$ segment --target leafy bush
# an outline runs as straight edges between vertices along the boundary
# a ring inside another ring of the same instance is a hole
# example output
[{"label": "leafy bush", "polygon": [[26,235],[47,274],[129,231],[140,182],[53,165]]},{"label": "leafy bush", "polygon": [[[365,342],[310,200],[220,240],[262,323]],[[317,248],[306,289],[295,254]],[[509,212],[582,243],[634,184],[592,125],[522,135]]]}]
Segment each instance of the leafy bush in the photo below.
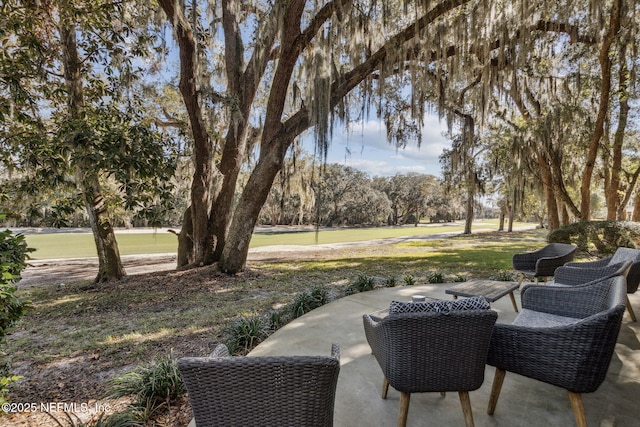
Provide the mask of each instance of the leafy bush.
[{"label": "leafy bush", "polygon": [[634,222],[618,221],[583,221],[561,227],[549,233],[546,240],[550,243],[564,243],[576,245],[581,253],[588,254],[599,257],[607,256],[613,254],[618,247],[627,247],[636,248],[640,243],[640,224]]},{"label": "leafy bush", "polygon": [[133,406],[141,410],[137,414],[143,414],[141,418],[147,419],[158,409],[165,406],[169,406],[177,400],[186,390],[177,367],[177,359],[171,353],[167,356],[157,357],[152,361],[112,380],[111,384],[112,388],[111,397],[133,396]]},{"label": "leafy bush", "polygon": [[406,286],[412,286],[416,284],[415,278],[411,275],[405,275],[404,277],[403,275],[403,280]]},{"label": "leafy bush", "polygon": [[[0,403],[5,403],[9,385],[20,378],[10,375],[10,362],[7,357],[4,348],[6,343],[5,338],[9,328],[22,317],[30,305],[29,301],[20,299],[16,295],[17,289],[15,283],[20,277],[21,272],[27,267],[28,253],[34,250],[27,247],[25,237],[19,234],[15,236],[10,230],[0,231]],[[0,215],[0,220],[5,216]]]},{"label": "leafy bush", "polygon": [[329,302],[329,295],[327,289],[321,286],[319,286],[307,291],[303,292],[297,295],[290,307],[293,318],[297,318],[316,308],[317,308]]},{"label": "leafy bush", "polygon": [[390,277],[385,280],[384,285],[387,287],[394,287],[397,285],[397,281],[396,277]]},{"label": "leafy bush", "polygon": [[515,272],[507,270],[501,270],[490,276],[489,279],[499,281],[514,281],[516,280],[516,276]]},{"label": "leafy bush", "polygon": [[270,311],[267,315],[267,318],[269,323],[268,328],[273,331],[274,331],[280,328],[290,321],[291,316],[290,315],[290,310],[287,308],[283,309]]},{"label": "leafy bush", "polygon": [[452,282],[466,282],[468,278],[467,277],[466,275],[462,274],[455,274],[451,279]]},{"label": "leafy bush", "polygon": [[360,274],[356,279],[353,284],[353,285],[359,292],[363,292],[373,290],[375,286],[375,282],[373,277],[364,274]]},{"label": "leafy bush", "polygon": [[10,230],[0,231],[0,337],[5,337],[8,328],[24,315],[24,313],[30,302],[21,300],[15,295],[16,289],[15,282],[20,278],[20,274],[27,266],[26,262],[28,255],[34,249],[28,248],[24,236],[19,234],[14,236]]},{"label": "leafy bush", "polygon": [[444,283],[445,281],[445,277],[444,273],[440,272],[432,272],[428,277],[428,282],[434,284],[440,283]]},{"label": "leafy bush", "polygon": [[82,421],[76,414],[64,412],[64,418],[55,416],[50,413],[46,413],[58,427],[141,427],[144,425],[141,411],[131,407],[121,412],[116,412],[107,416],[104,412],[92,417],[89,421]]},{"label": "leafy bush", "polygon": [[351,295],[356,293],[369,291],[375,289],[375,281],[373,277],[364,274],[360,274],[345,290],[345,295]]},{"label": "leafy bush", "polygon": [[257,316],[248,318],[244,317],[234,320],[225,330],[228,337],[225,343],[232,354],[236,353],[241,350],[248,351],[254,347],[268,336],[268,327],[263,317]]}]

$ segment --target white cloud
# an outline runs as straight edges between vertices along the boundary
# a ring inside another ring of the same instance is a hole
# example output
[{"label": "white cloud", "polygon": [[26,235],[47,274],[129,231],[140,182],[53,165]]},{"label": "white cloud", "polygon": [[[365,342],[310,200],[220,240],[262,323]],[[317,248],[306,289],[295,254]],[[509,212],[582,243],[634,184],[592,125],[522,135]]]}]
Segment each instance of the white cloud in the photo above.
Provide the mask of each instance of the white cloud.
[{"label": "white cloud", "polygon": [[[439,157],[444,149],[450,147],[450,142],[443,135],[446,129],[446,124],[440,123],[437,116],[426,114],[423,127],[422,144],[418,147],[417,140],[408,142],[406,148],[397,148],[387,141],[385,125],[380,121],[374,120],[353,124],[349,130],[343,127],[337,126],[334,130],[327,158],[328,162],[344,164],[361,170],[372,176],[386,176],[412,172],[430,174],[441,176]],[[312,136],[306,143],[306,147],[313,147]],[[307,148],[312,153],[314,148]]]},{"label": "white cloud", "polygon": [[397,148],[386,140],[386,130],[383,122],[372,120],[354,125],[348,130],[343,128],[335,129],[331,143],[328,161],[346,164],[369,173],[371,176],[390,175],[413,172],[440,175],[439,157],[444,149],[449,147],[450,143],[443,135],[446,125],[439,123],[437,116],[425,116],[422,145],[418,147],[417,140],[408,142],[406,148]]}]

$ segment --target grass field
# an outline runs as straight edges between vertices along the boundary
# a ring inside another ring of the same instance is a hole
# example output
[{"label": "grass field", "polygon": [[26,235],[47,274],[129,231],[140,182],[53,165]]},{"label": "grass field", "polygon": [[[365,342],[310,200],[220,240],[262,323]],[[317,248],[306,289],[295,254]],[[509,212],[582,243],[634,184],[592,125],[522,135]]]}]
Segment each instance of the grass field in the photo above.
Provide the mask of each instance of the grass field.
[{"label": "grass field", "polygon": [[[257,247],[275,245],[305,245],[357,242],[378,239],[461,232],[464,227],[460,224],[436,224],[432,225],[393,227],[364,228],[350,229],[337,229],[316,231],[286,231],[286,229],[276,228],[272,231],[262,231],[254,234],[251,243],[251,247]],[[95,246],[92,235],[88,233],[53,233],[49,234],[30,234],[26,235],[28,245],[37,250],[30,255],[32,259],[38,260],[60,258],[92,257],[96,256]],[[117,239],[121,255],[171,253],[175,253],[177,249],[177,238],[174,234],[164,231],[160,231],[153,233],[135,233],[135,231],[129,231],[122,233],[117,233]],[[474,223],[474,230],[481,229],[497,229],[497,220],[484,220]],[[514,226],[528,225],[523,223]]]},{"label": "grass field", "polygon": [[[408,286],[407,277],[415,284],[428,283],[436,273],[449,282],[470,278],[487,278],[502,272],[510,272],[512,254],[539,248],[545,244],[546,230],[530,230],[511,233],[490,232],[381,245],[374,244],[313,253],[286,253],[272,260],[250,262],[246,271],[235,276],[227,276],[210,267],[180,271],[164,271],[130,276],[118,282],[94,286],[88,281],[56,283],[19,290],[19,296],[32,300],[32,307],[14,328],[8,338],[8,352],[11,356],[15,373],[25,377],[12,387],[9,398],[15,402],[82,402],[104,399],[109,389],[109,380],[124,371],[170,353],[176,357],[208,354],[218,342],[224,342],[229,335],[229,327],[239,320],[261,316],[273,319],[273,313],[297,300],[302,293],[319,286],[338,299],[361,276],[375,277],[380,286],[387,286],[391,278],[397,286]],[[370,239],[393,236],[400,229],[375,229],[320,233],[325,242],[341,237],[353,239],[361,233]],[[301,243],[306,234],[308,244],[312,244],[314,233],[298,233],[287,235],[256,235],[266,242]],[[79,235],[31,236],[56,238],[51,240],[71,249],[80,244]],[[160,236],[122,235],[121,244],[130,238],[146,251],[140,240],[160,246]],[[442,232],[446,227],[418,227],[424,231]],[[401,235],[416,229],[409,226]]]}]

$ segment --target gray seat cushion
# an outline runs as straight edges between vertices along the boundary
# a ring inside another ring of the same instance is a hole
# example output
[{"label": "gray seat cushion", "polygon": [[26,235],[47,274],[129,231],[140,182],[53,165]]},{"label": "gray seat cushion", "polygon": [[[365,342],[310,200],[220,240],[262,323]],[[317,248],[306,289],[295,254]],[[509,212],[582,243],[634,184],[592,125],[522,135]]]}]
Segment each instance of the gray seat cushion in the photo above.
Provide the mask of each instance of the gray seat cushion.
[{"label": "gray seat cushion", "polygon": [[522,309],[520,313],[513,322],[513,325],[528,327],[537,327],[544,328],[548,327],[565,326],[580,321],[581,319],[556,315],[527,309]]},{"label": "gray seat cushion", "polygon": [[614,254],[608,264],[610,265],[624,262],[629,260],[635,262],[640,261],[640,250],[629,248],[619,247]]}]

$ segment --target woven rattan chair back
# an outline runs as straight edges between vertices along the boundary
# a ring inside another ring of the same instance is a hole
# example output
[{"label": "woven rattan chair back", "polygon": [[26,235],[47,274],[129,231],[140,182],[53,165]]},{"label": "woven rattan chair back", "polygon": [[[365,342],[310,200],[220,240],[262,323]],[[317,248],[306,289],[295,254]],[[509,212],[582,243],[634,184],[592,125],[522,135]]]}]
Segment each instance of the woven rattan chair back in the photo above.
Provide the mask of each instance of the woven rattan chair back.
[{"label": "woven rattan chair back", "polygon": [[240,427],[299,426],[326,427],[333,425],[335,393],[340,366],[338,346],[334,344],[331,356],[230,357],[186,358],[179,359],[178,366],[187,388],[197,427]]}]

